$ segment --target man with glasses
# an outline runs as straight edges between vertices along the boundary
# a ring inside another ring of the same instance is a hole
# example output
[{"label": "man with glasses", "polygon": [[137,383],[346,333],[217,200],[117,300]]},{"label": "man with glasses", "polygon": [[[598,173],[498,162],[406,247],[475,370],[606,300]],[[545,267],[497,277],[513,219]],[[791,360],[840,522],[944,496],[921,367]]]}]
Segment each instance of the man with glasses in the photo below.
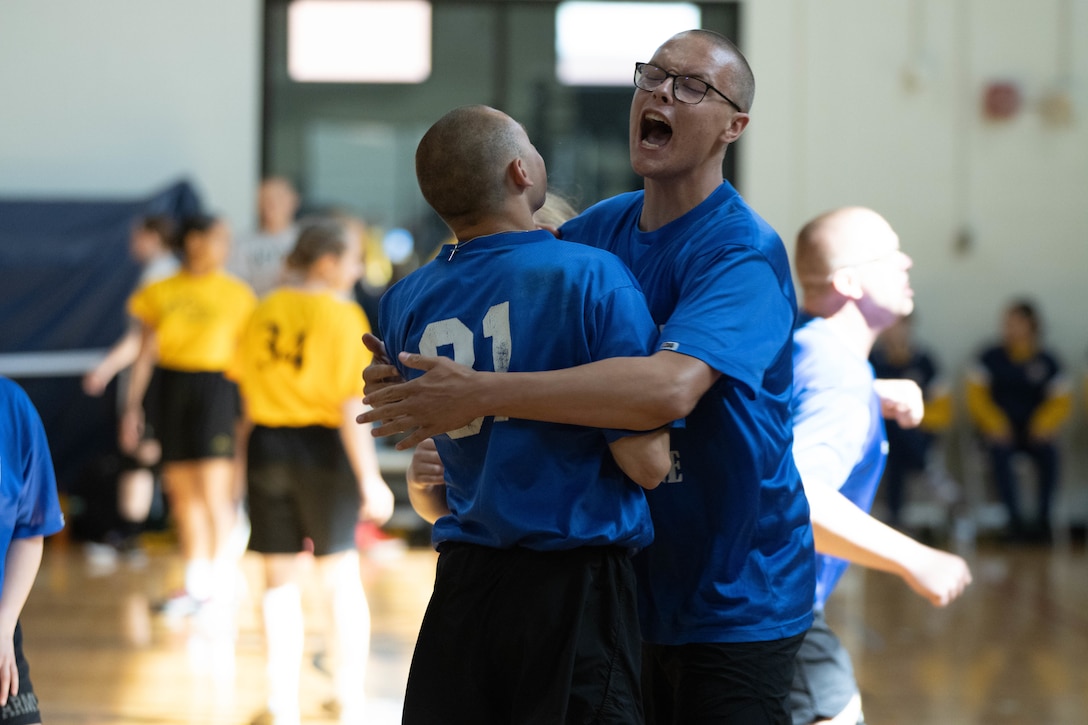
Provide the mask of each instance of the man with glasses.
[{"label": "man with glasses", "polygon": [[[876,380],[867,359],[877,335],[913,309],[913,296],[909,281],[910,258],[900,250],[898,237],[882,216],[865,208],[844,208],[820,215],[804,226],[798,236],[794,258],[804,306],[794,337],[793,453],[809,499],[818,555],[814,621],[798,654],[791,701],[794,725],[828,722],[850,725],[863,722],[861,699],[848,653],[826,623],[823,612],[828,599],[850,562],[899,575],[914,591],[939,607],[955,599],[972,580],[966,563],[961,557],[925,546],[868,515],[884,468],[888,444],[882,418],[891,411],[902,425],[913,427],[921,421],[922,396],[917,384],[909,380]],[[909,396],[888,386],[911,387],[916,404],[906,406]],[[885,401],[900,403],[888,410]]]},{"label": "man with glasses", "polygon": [[808,505],[790,451],[791,335],[796,305],[788,258],[780,238],[721,176],[726,151],[747,127],[755,83],[746,59],[728,39],[707,30],[690,30],[670,38],[647,63],[637,65],[630,117],[630,156],[633,169],[645,179],[645,190],[621,195],[598,204],[560,228],[562,238],[609,249],[626,262],[642,286],[661,334],[654,354],[641,358],[614,358],[560,371],[502,375],[479,373],[438,358],[402,355],[404,364],[430,372],[404,385],[382,386],[397,378],[388,366],[367,369],[369,412],[359,420],[382,421],[375,434],[410,433],[398,446],[403,449],[484,414],[646,431],[674,420],[670,442],[675,465],[663,485],[648,493],[656,541],[637,558],[648,723],[790,723],[788,708],[795,654],[811,622],[815,573]]}]

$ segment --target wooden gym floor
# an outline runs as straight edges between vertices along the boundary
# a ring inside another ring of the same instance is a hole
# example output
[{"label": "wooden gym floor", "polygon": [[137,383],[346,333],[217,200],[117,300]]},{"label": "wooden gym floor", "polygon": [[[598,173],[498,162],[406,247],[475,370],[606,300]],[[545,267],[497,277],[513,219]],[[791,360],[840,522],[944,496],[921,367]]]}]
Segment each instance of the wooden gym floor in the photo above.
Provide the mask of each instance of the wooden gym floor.
[{"label": "wooden gym floor", "polygon": [[[1006,548],[980,545],[967,552],[976,581],[962,598],[943,611],[932,608],[893,576],[851,569],[828,606],[828,619],[854,655],[869,724],[1031,725],[1088,724],[1088,558],[1083,548],[1066,543],[1050,548]],[[259,613],[260,572],[252,558],[242,562],[249,593],[243,597],[235,635],[195,622],[172,626],[151,613],[151,603],[178,583],[180,566],[171,546],[154,546],[144,564],[90,562],[81,546],[59,539],[48,541],[43,565],[22,620],[33,679],[47,725],[168,725],[181,724],[231,725],[248,723],[263,705],[263,642]],[[431,589],[435,556],[428,548],[392,546],[365,558],[362,566],[373,617],[371,664],[366,689],[372,704],[370,725],[397,723],[413,642]],[[332,722],[320,707],[330,692],[331,680],[309,662],[321,650],[320,623],[309,616],[303,702],[305,723]]]}]

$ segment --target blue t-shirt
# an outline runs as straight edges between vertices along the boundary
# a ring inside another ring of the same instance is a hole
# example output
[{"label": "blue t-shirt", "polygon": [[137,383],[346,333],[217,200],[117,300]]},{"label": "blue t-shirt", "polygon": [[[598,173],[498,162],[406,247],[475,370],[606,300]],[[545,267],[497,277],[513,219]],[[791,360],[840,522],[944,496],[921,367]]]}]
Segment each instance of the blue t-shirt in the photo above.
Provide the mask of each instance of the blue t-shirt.
[{"label": "blue t-shirt", "polygon": [[790,339],[797,308],[786,252],[778,235],[752,210],[727,181],[691,212],[648,234],[638,230],[644,192],[624,194],[599,203],[561,228],[563,238],[609,249],[626,262],[642,286],[660,334],[657,348],[696,357],[723,375],[671,433],[674,468],[665,483],[647,494],[655,529],[655,543],[637,558],[643,639],[666,644],[765,641],[793,636],[806,630],[812,621],[813,544],[808,505],[791,453],[792,430],[789,411],[792,382]]},{"label": "blue t-shirt", "polygon": [[[437,258],[393,286],[380,300],[380,331],[393,360],[400,351],[446,356],[480,371],[520,372],[562,369],[610,357],[647,355],[657,335],[637,282],[620,261],[606,252],[558,240],[547,231],[503,233],[475,238],[457,248],[447,244]],[[452,513],[435,522],[432,538],[436,547],[445,542],[466,542],[499,548],[518,546],[538,550],[561,550],[584,546],[615,545],[635,550],[651,543],[653,530],[643,490],[624,476],[610,454],[606,430],[489,416],[434,439],[445,468],[447,502]],[[401,366],[401,372],[408,380],[422,373]]]},{"label": "blue t-shirt", "polygon": [[10,543],[14,539],[53,535],[65,525],[59,504],[53,463],[41,419],[29,398],[20,386],[8,378],[0,377],[0,498],[0,592],[2,588],[5,562]]},{"label": "blue t-shirt", "polygon": [[[870,363],[847,348],[824,320],[803,314],[794,335],[794,386],[793,409],[795,460],[807,485],[826,485],[836,488],[848,499],[866,512],[870,510],[883,472],[888,449],[879,398],[874,391],[874,374]],[[817,553],[814,607],[821,610],[848,566],[848,561]]]}]

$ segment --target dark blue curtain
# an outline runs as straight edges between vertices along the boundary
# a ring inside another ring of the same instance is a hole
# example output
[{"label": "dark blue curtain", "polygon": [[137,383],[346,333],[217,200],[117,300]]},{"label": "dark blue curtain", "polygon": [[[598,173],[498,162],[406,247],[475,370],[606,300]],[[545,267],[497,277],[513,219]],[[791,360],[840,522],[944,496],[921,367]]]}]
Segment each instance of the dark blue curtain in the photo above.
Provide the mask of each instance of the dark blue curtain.
[{"label": "dark blue curtain", "polygon": [[[189,182],[181,181],[141,199],[107,200],[0,200],[0,353],[58,353],[109,348],[126,329],[125,303],[141,271],[129,255],[129,237],[134,220],[150,214],[166,214],[178,219],[200,211],[200,200]],[[91,398],[82,393],[79,375],[63,377],[16,377],[39,409],[50,442],[61,491],[78,494],[86,485],[90,471],[101,469],[103,460],[116,454],[116,386],[112,383],[102,398]]]}]

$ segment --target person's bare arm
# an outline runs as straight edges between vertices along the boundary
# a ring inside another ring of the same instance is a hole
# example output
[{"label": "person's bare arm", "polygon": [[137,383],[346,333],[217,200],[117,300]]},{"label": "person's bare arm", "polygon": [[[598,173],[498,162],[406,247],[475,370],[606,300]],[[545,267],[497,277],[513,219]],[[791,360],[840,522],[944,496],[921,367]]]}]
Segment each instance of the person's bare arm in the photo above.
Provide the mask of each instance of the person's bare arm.
[{"label": "person's bare arm", "polygon": [[838,491],[825,484],[804,485],[810,508],[816,550],[820,553],[830,555],[870,568],[895,574],[900,577],[918,594],[937,606],[945,606],[960,595],[971,582],[971,575],[966,561],[959,556],[926,546],[879,521],[859,508]]},{"label": "person's bare arm", "polygon": [[356,419],[365,409],[360,400],[349,400],[343,404],[340,431],[340,437],[359,485],[362,500],[359,520],[368,520],[380,525],[388,521],[392,516],[394,509],[394,497],[381,472],[374,440],[370,433],[368,426],[356,424]]},{"label": "person's bare arm", "polygon": [[623,472],[634,482],[645,489],[655,489],[666,477],[671,467],[670,437],[668,428],[664,427],[652,432],[638,435],[625,436],[609,444],[611,454]]},{"label": "person's bare arm", "polygon": [[444,478],[444,467],[433,439],[427,438],[417,445],[406,473],[408,492],[411,505],[420,517],[432,524],[440,518],[451,513],[446,498],[446,486]]},{"label": "person's bare arm", "polygon": [[895,420],[903,428],[915,428],[920,424],[924,416],[925,410],[923,392],[915,381],[908,379],[876,379],[873,384],[874,389],[880,399],[882,408],[882,415],[886,418]]},{"label": "person's bare arm", "polygon": [[143,399],[151,380],[154,366],[158,356],[157,338],[153,329],[146,325],[142,325],[140,347],[137,357],[133,365],[119,431],[119,444],[122,451],[131,455],[135,452],[139,444],[144,422]]},{"label": "person's bare arm", "polygon": [[568,369],[542,372],[498,373],[476,371],[446,358],[401,353],[401,363],[427,373],[409,382],[392,385],[388,366],[374,365],[363,375],[368,385],[365,401],[373,409],[359,418],[359,422],[379,424],[372,430],[375,436],[409,433],[396,447],[405,450],[432,436],[464,426],[477,417],[491,415],[597,427],[649,431],[687,415],[721,374],[698,359],[678,353],[660,351],[648,357],[611,358]]},{"label": "person's bare arm", "polygon": [[132,324],[122,336],[110,349],[105,357],[91,370],[86,373],[82,380],[82,388],[86,394],[95,397],[100,396],[113,378],[122,370],[135,362],[138,356],[141,345],[141,325],[137,322]]},{"label": "person's bare arm", "polygon": [[0,707],[6,705],[9,695],[17,695],[19,691],[19,678],[14,652],[13,638],[16,625],[39,569],[43,550],[43,536],[12,539],[6,558],[4,576],[0,598]]},{"label": "person's bare arm", "polygon": [[236,502],[243,502],[247,494],[248,480],[248,442],[254,428],[254,424],[248,413],[248,407],[243,396],[241,402],[242,411],[235,424],[235,455],[233,460],[234,468],[234,484],[233,497]]},{"label": "person's bare arm", "polygon": [[914,591],[937,606],[943,606],[958,596],[971,580],[966,562],[960,557],[925,546],[877,520],[846,497],[839,490],[862,455],[873,414],[863,396],[844,395],[842,387],[814,387],[795,398],[793,454],[809,503],[816,550],[859,565],[899,575]]}]

